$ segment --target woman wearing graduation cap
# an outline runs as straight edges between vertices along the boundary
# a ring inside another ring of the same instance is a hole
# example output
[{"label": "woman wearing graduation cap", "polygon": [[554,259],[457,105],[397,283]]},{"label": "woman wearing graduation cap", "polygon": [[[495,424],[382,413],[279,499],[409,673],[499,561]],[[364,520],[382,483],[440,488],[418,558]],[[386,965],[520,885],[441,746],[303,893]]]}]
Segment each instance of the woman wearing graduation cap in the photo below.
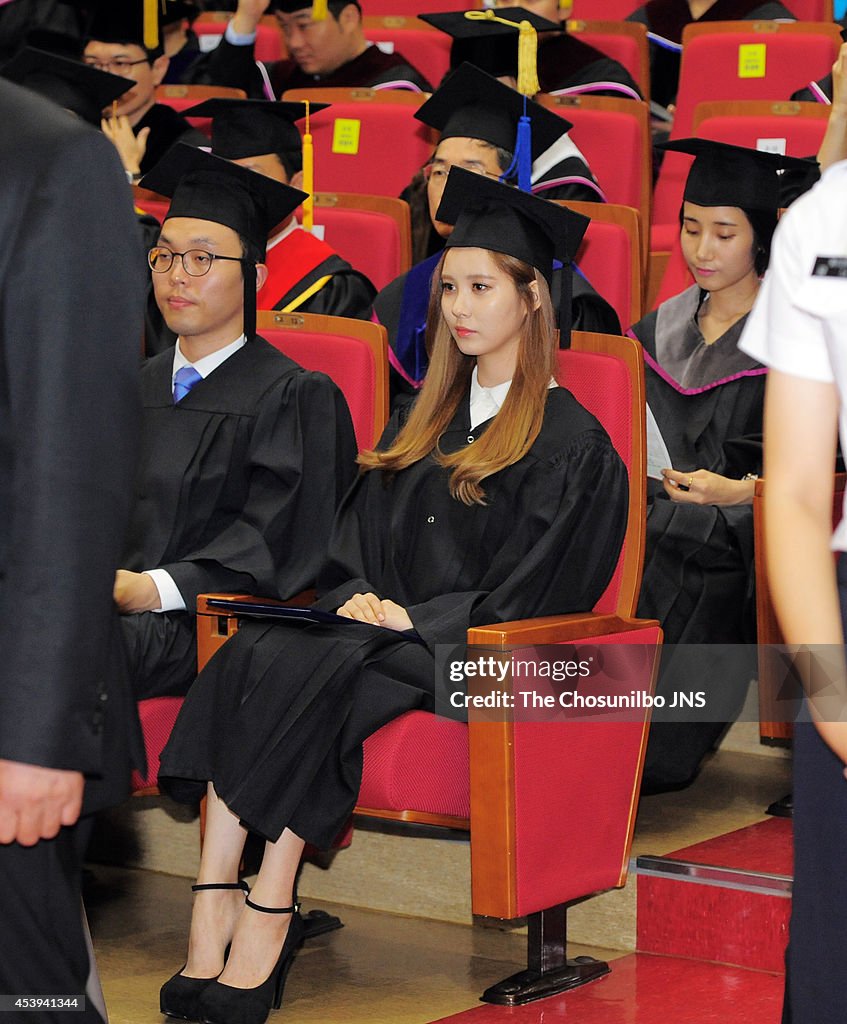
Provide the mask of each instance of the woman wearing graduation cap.
[{"label": "woman wearing graduation cap", "polygon": [[667,449],[654,445],[660,478],[648,480],[647,550],[638,614],[661,620],[666,647],[659,687],[671,704],[671,692],[677,688],[708,690],[707,721],[653,721],[644,774],[644,788],[655,790],[678,787],[690,782],[726,722],[737,713],[755,669],[754,650],[744,661],[741,647],[712,647],[707,655],[691,647],[672,649],[673,645],[740,645],[755,641],[752,601],[752,503],[755,475],[761,472],[761,440],[765,367],[737,347],[766,268],[780,204],[779,169],[806,165],[805,161],[699,139],[669,142],[664,148],[694,155],[680,213],[682,252],[696,283],[641,320],[628,332],[642,343],[646,368],[648,406]]},{"label": "woman wearing graduation cap", "polygon": [[[430,326],[433,362],[417,403],[408,415],[393,417],[377,450],[360,456],[361,474],[338,513],[316,607],[340,617],[320,624],[248,622],[211,662],[187,699],[165,752],[160,777],[174,797],[193,800],[209,793],[206,830],[186,966],[162,989],[162,1011],[219,1024],[260,1024],[281,996],[282,982],[303,934],[292,889],[304,842],[330,847],[354,807],[361,777],[362,741],[386,722],[411,709],[436,707],[435,644],[463,644],[471,624],[591,609],[613,572],[625,530],[627,473],[600,424],[555,380],[557,348],[548,286],[554,257],[566,258],[572,232],[584,231],[584,218],[459,168],[453,168],[438,215],[456,226],[432,285]],[[248,901],[238,890],[238,868],[248,828],[266,839],[263,863]]]}]

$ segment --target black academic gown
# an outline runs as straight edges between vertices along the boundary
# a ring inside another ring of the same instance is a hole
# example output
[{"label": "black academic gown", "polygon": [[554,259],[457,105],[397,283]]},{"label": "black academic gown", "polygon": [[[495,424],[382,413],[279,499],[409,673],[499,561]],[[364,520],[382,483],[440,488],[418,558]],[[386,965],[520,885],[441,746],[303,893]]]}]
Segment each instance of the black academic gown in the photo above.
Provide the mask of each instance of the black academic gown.
[{"label": "black academic gown", "polygon": [[[267,63],[265,67],[274,96],[278,98],[287,90],[304,88],[355,87],[365,88],[388,85],[430,93],[433,87],[424,76],[399,53],[386,54],[374,45],[370,45],[364,52],[330,73],[318,76],[303,72],[295,62],[289,59]],[[193,83],[228,86],[243,89],[252,98],[267,98],[263,78],[256,65],[253,45],[235,46],[222,37],[221,42],[207,57],[196,64],[190,74]]]},{"label": "black academic gown", "polygon": [[640,99],[641,93],[635,81],[626,69],[617,61],[572,35],[561,33],[541,36],[539,40],[538,57],[538,75],[542,93],[585,93],[593,95]]},{"label": "black academic gown", "polygon": [[[426,316],[433,272],[442,255],[439,251],[398,277],[378,293],[374,302],[374,317],[387,329],[389,346],[390,389],[392,401],[406,402],[409,396],[415,394],[423,381],[428,363],[425,345]],[[620,335],[621,328],[617,314],[584,277],[570,269],[572,301],[572,329]],[[561,291],[561,269],[554,272],[552,295],[554,307],[558,311]]]},{"label": "black academic gown", "polygon": [[[668,697],[674,688],[710,691],[710,710],[726,709],[717,722],[653,723],[645,768],[645,786],[657,788],[688,782],[732,713],[736,713],[756,666],[736,647],[728,649],[723,663],[716,647],[710,664],[695,649],[672,651],[674,645],[741,645],[755,642],[752,505],[704,506],[670,501],[660,482],[648,480],[647,548],[637,615],[661,621],[666,647],[658,690]],[[709,347],[696,344],[700,333],[693,320],[701,298],[696,285],[663,304],[633,327],[631,333],[641,342],[645,354],[647,399],[668,449],[673,468],[683,472],[704,469],[739,480],[747,473],[761,473],[761,442],[765,368],[736,348],[746,316]],[[679,362],[671,369],[666,365],[668,353],[693,352],[687,375],[679,384]],[[684,331],[688,341],[678,341]]]},{"label": "black academic gown", "polygon": [[175,406],[172,397],[172,348],[147,361],[142,370],[143,425],[141,455],[135,506],[122,566],[135,572],[162,567],[170,574],[185,602],[187,611],[122,616],[137,698],[185,693],[196,672],[192,617],[198,594],[211,591],[239,591],[286,597],[313,586],[325,551],[336,507],[352,477],[355,453],[352,425],[343,395],[324,374],[308,372],[258,337],[233,354]]},{"label": "black academic gown", "polygon": [[191,126],[189,122],[169,106],[157,103],[151,107],[140,121],[132,129],[136,135],[145,127],[150,127],[145,153],[140,165],[142,174],[149,172],[172,146],[180,142],[197,147],[209,146],[209,140],[203,133]]},{"label": "black academic gown", "polygon": [[[200,794],[207,779],[235,813],[257,833],[274,840],[286,826],[320,848],[330,845],[354,806],[361,777],[362,741],[383,724],[412,707],[432,709],[441,689],[435,679],[435,645],[464,645],[468,626],[532,616],[591,609],[614,570],[625,527],[627,492],[626,471],[602,429],[564,388],[550,390],[543,428],[527,457],[484,482],[488,504],[467,506],[449,495],[446,470],[427,457],[386,482],[378,471],[361,476],[340,509],[322,582],[321,608],[334,611],[355,593],[371,591],[406,606],[418,637],[359,623],[340,625],[246,624],[212,661],[188,697],[163,756],[164,783],[173,794],[187,800]],[[459,450],[479,437],[486,425],[471,430],[466,398],[439,443],[444,452]],[[394,438],[400,418],[395,414],[382,441],[385,446]]]},{"label": "black academic gown", "polygon": [[[683,28],[690,23],[697,24],[716,21],[751,20],[796,20],[788,8],[775,0],[718,0],[698,19],[692,18],[687,0],[651,0],[625,19],[646,25],[649,32],[653,33],[672,43],[681,44]],[[651,99],[665,107],[675,101],[679,83],[680,52],[650,40]]]}]

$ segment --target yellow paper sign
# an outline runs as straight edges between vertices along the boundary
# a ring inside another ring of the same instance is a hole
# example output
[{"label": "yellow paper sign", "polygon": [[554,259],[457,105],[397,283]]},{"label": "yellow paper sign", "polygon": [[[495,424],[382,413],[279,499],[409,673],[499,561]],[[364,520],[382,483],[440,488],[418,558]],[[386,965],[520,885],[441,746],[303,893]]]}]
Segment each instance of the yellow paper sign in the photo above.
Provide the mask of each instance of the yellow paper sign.
[{"label": "yellow paper sign", "polygon": [[766,44],[739,44],[738,69],[738,77],[743,79],[756,78],[764,78],[766,74]]},{"label": "yellow paper sign", "polygon": [[359,119],[337,118],[334,122],[332,148],[333,153],[341,154],[356,155],[359,149],[361,123]]}]

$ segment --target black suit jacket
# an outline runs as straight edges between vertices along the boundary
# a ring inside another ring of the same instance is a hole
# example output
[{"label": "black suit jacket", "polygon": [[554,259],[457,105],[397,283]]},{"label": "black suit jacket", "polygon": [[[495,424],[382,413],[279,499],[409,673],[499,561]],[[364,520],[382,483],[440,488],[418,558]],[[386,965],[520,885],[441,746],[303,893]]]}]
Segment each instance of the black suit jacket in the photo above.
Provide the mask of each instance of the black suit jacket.
[{"label": "black suit jacket", "polygon": [[137,372],[143,317],[144,281],[129,190],[114,149],[102,135],[59,108],[10,83],[0,82],[0,511],[0,758],[83,772],[92,780],[85,796],[89,809],[113,799],[128,784],[126,747],[132,716],[117,658],[113,582],[130,508],[139,416]]}]

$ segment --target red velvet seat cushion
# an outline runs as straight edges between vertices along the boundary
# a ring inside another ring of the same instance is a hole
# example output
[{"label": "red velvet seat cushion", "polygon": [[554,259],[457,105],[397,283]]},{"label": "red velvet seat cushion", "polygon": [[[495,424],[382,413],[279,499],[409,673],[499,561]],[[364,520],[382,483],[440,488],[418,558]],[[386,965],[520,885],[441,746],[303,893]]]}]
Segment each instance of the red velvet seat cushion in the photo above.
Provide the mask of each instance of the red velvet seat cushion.
[{"label": "red velvet seat cushion", "polygon": [[131,791],[157,786],[161,753],[169,737],[183,701],[182,697],[159,697],[139,702],[138,711],[144,739],[147,763],[147,773],[144,777],[137,771],[133,771],[131,779]]},{"label": "red velvet seat cushion", "polygon": [[466,724],[438,717],[428,712],[412,711],[389,723],[365,741],[363,781],[358,802],[359,807],[389,810],[413,810],[468,818],[470,813],[469,781],[468,730]]}]

